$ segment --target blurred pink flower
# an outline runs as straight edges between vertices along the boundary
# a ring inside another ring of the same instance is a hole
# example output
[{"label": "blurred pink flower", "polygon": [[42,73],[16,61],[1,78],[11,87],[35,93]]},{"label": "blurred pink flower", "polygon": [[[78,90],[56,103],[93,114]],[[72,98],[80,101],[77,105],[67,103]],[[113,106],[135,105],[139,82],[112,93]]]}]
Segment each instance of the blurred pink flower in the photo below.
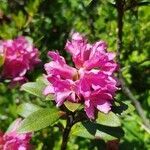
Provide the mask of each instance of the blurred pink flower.
[{"label": "blurred pink flower", "polygon": [[9,40],[1,41],[0,44],[0,49],[1,53],[3,50],[5,57],[5,59],[2,72],[2,76],[3,78],[12,80],[12,82],[25,82],[26,80],[25,74],[30,70],[33,69],[34,66],[40,62],[38,49],[33,46],[25,37],[21,36],[13,40]]},{"label": "blurred pink flower", "polygon": [[32,133],[23,133],[21,134],[17,133],[17,130],[20,125],[21,121],[20,117],[19,119],[16,119],[14,123],[10,126],[10,130],[7,132],[3,134],[1,132],[0,137],[0,150],[30,150],[31,148],[31,146],[29,142],[30,142],[32,135]]},{"label": "blurred pink flower", "polygon": [[73,33],[71,41],[68,40],[66,44],[65,49],[72,55],[72,59],[76,67],[72,67],[66,64],[65,59],[61,56],[60,56],[58,52],[49,52],[48,55],[53,60],[45,65],[45,69],[47,73],[46,77],[50,83],[45,89],[44,92],[45,95],[51,94],[55,94],[55,99],[57,106],[61,106],[66,100],[76,103],[84,103],[85,107],[85,111],[88,117],[94,119],[96,110],[106,113],[108,113],[111,108],[113,102],[113,98],[117,89],[117,80],[114,76],[114,73],[117,69],[117,65],[114,60],[115,54],[111,52],[107,52],[107,44],[103,41],[99,41],[93,44],[87,43],[87,39],[78,33]]},{"label": "blurred pink flower", "polygon": [[0,132],[0,150],[3,150],[4,141],[3,138],[4,133],[1,131]]}]

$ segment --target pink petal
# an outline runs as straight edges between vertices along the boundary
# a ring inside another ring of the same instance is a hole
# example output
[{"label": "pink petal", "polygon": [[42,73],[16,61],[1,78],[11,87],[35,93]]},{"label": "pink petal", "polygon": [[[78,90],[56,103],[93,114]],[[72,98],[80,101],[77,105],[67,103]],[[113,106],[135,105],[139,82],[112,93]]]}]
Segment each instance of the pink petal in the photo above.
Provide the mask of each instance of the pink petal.
[{"label": "pink petal", "polygon": [[62,105],[66,99],[68,96],[69,98],[69,96],[71,93],[71,91],[68,91],[64,92],[57,92],[56,99],[57,106],[56,104],[57,108],[58,107]]},{"label": "pink petal", "polygon": [[92,105],[90,100],[86,100],[85,103],[85,109],[86,115],[89,117],[87,118],[94,119],[94,115],[95,109],[93,105]]},{"label": "pink petal", "polygon": [[101,103],[103,104],[98,104],[97,107],[98,110],[102,112],[107,113],[111,110],[111,104],[110,103],[106,101],[107,102]]},{"label": "pink petal", "polygon": [[91,45],[89,44],[87,44],[87,40],[81,35],[78,33],[74,33],[72,36],[71,41],[67,41],[65,48],[72,56],[73,62],[74,62],[76,67],[78,68],[82,67],[82,66],[84,62],[85,61],[89,59],[89,57],[91,49]]},{"label": "pink petal", "polygon": [[101,41],[94,43],[92,46],[92,48],[89,59],[90,59],[94,56],[96,52],[104,53],[107,48],[107,44],[103,41]]},{"label": "pink petal", "polygon": [[89,96],[91,92],[90,86],[88,82],[89,81],[85,79],[87,78],[82,78],[84,79],[80,80],[80,84],[79,82],[80,86],[79,85],[80,90],[80,93],[85,97],[89,97]]},{"label": "pink petal", "polygon": [[57,61],[58,62],[61,64],[66,64],[65,59],[61,56],[60,56],[58,52],[49,51],[48,54],[49,57],[52,58],[53,61]]},{"label": "pink petal", "polygon": [[104,64],[101,68],[106,74],[110,75],[114,72],[115,72],[117,68],[117,64],[113,62],[108,62]]},{"label": "pink petal", "polygon": [[116,53],[110,52],[108,54],[107,52],[109,60],[114,60],[115,56],[116,58]]},{"label": "pink petal", "polygon": [[49,85],[44,89],[43,94],[46,95],[54,93],[54,87],[51,85]]},{"label": "pink petal", "polygon": [[67,65],[63,57],[62,57],[57,53],[53,52],[49,52],[49,56],[54,60],[49,63],[45,64],[45,67],[44,65],[46,72],[47,70],[47,74],[48,74],[57,75],[55,76],[59,75],[62,77],[60,78],[69,79],[73,78],[73,77],[76,73],[76,69]]},{"label": "pink petal", "polygon": [[100,70],[101,69],[101,65],[102,67],[103,65],[106,61],[107,57],[103,54],[99,52],[96,52],[89,60],[85,61],[84,66],[84,67],[88,70],[92,69],[97,68]]}]

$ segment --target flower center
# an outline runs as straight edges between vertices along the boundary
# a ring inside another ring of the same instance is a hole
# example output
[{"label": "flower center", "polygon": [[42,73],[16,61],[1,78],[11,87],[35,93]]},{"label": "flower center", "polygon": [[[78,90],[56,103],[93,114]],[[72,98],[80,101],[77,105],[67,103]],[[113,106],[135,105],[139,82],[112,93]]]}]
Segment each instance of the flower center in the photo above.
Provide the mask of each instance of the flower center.
[{"label": "flower center", "polygon": [[79,80],[80,76],[78,71],[76,71],[76,73],[73,77],[73,81]]},{"label": "flower center", "polygon": [[80,68],[80,69],[76,71],[76,73],[73,77],[73,81],[79,80],[84,74],[85,70],[84,68]]}]

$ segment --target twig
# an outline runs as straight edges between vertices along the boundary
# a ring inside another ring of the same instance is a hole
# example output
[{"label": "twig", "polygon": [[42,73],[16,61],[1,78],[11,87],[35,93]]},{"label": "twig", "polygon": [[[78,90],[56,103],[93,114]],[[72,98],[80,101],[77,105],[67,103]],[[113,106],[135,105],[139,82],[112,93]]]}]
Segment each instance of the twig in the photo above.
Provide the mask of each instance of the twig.
[{"label": "twig", "polygon": [[124,8],[124,0],[116,0],[116,7],[118,15],[117,22],[118,27],[117,36],[117,57],[119,62],[120,58],[119,60],[120,56],[120,53],[122,49],[122,44],[123,46],[122,41],[122,35],[123,31],[122,33],[123,29],[123,22]]},{"label": "twig", "polygon": [[67,112],[67,116],[65,117],[67,117],[67,121],[66,126],[63,131],[63,135],[61,147],[61,150],[65,150],[67,149],[67,145],[69,138],[69,136],[72,126],[77,123],[80,122],[87,120],[87,117],[84,111],[80,110],[82,111],[78,111],[72,112],[68,110],[67,109],[67,108],[65,109],[69,112]]},{"label": "twig", "polygon": [[[141,105],[137,99],[135,97],[127,85],[121,71],[119,73],[119,77],[122,88],[122,90],[127,97],[132,101],[135,106],[138,113],[142,119],[143,122],[146,127],[150,129],[150,125],[149,121],[146,117],[144,113],[144,111]],[[121,50],[122,50],[123,42],[122,43],[123,27],[123,19],[125,8],[124,10],[125,2],[124,0],[116,0],[117,11],[118,15],[118,20],[117,27],[118,25],[117,41],[117,57],[119,62],[120,59],[119,58]]]},{"label": "twig", "polygon": [[138,121],[137,123],[140,125],[141,125],[141,126],[144,130],[150,134],[150,129],[145,126],[145,125]]},{"label": "twig", "polygon": [[136,68],[138,66],[142,65],[146,62],[150,62],[150,59],[146,58],[148,59],[145,59],[140,62],[133,63],[132,65],[129,65],[121,68],[120,71],[122,72],[127,69],[130,68]]},{"label": "twig", "polygon": [[144,6],[149,6],[150,4],[150,2],[141,2],[137,3],[133,3],[129,6],[125,8],[125,10],[129,10],[135,8],[135,7]]},{"label": "twig", "polygon": [[131,91],[126,84],[124,79],[121,73],[119,75],[120,82],[122,86],[122,89],[126,96],[129,97],[129,98],[133,103],[136,108],[136,109],[138,113],[142,119],[145,126],[150,129],[150,126],[149,121],[146,117],[144,113],[144,111],[140,103],[139,102],[134,96]]},{"label": "twig", "polygon": [[150,2],[140,2],[136,5],[141,6],[146,6],[150,5]]}]

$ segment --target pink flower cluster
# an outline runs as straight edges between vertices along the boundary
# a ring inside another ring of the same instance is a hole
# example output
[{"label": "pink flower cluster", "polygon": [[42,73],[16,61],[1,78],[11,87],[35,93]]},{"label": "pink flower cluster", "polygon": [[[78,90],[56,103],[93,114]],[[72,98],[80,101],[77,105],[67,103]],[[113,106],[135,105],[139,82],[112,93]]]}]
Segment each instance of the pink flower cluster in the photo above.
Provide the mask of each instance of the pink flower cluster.
[{"label": "pink flower cluster", "polygon": [[29,69],[30,71],[34,66],[40,62],[39,57],[38,59],[39,55],[38,49],[33,46],[25,37],[21,36],[13,40],[10,40],[0,41],[0,49],[1,57],[3,54],[4,59],[4,63],[2,72],[2,76],[3,78],[12,80],[12,82],[22,82],[26,81],[26,79],[25,75]]},{"label": "pink flower cluster", "polygon": [[18,128],[21,122],[21,119],[16,119],[12,126],[11,125],[11,130],[3,134],[1,131],[0,136],[0,150],[30,150],[31,148],[31,147],[30,143],[29,143],[32,136],[32,133],[30,133],[18,134],[16,131]]},{"label": "pink flower cluster", "polygon": [[110,111],[114,96],[117,89],[117,81],[114,76],[114,72],[117,70],[117,65],[114,60],[115,54],[107,51],[107,44],[103,41],[99,41],[93,44],[88,44],[87,39],[78,33],[74,33],[70,41],[68,40],[65,47],[66,51],[72,55],[72,59],[76,67],[72,67],[67,65],[65,59],[61,56],[60,56],[58,52],[54,52],[50,51],[48,54],[52,61],[46,64],[45,65],[45,69],[47,73],[46,77],[50,84],[45,88],[44,93],[46,95],[51,94],[55,94],[55,99],[57,106],[61,106],[66,100],[75,103],[83,103],[85,106],[85,111],[88,117],[92,119],[95,119],[95,114],[98,110],[102,112],[107,113]]}]

